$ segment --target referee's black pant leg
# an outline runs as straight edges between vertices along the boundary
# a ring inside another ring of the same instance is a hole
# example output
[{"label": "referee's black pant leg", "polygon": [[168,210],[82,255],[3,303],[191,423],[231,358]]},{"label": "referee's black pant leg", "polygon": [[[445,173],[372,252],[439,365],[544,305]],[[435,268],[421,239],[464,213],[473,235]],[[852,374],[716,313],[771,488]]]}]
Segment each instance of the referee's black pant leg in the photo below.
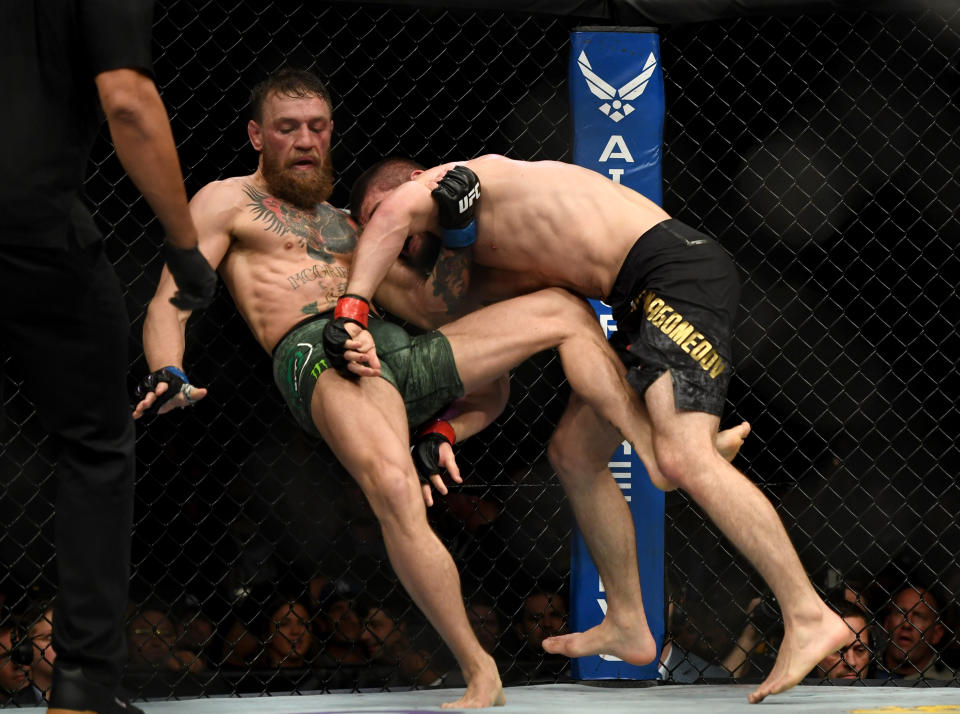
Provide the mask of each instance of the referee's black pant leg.
[{"label": "referee's black pant leg", "polygon": [[99,243],[85,248],[74,246],[67,252],[45,251],[45,260],[25,260],[21,277],[28,282],[15,327],[8,335],[12,350],[22,364],[27,390],[58,449],[55,519],[58,591],[54,614],[54,647],[57,653],[50,706],[74,709],[107,710],[127,656],[123,621],[128,599],[135,468],[134,430],[127,390],[129,320],[118,280]]}]

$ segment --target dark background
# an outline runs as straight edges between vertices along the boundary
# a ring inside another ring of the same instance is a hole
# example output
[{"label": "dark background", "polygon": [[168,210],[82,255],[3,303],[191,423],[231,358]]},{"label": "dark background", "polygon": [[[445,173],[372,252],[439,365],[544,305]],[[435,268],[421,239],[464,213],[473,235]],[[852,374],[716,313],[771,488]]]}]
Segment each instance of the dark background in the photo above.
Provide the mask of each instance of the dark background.
[{"label": "dark background", "polygon": [[[953,609],[960,585],[957,470],[958,224],[960,17],[918,10],[901,14],[833,13],[723,19],[660,28],[667,104],[664,159],[665,209],[719,239],[741,268],[744,289],[725,427],[747,418],[754,429],[736,464],[773,500],[817,586],[825,590],[845,579],[859,580],[880,597],[908,580],[933,585]],[[571,159],[571,134],[567,95],[568,32],[587,18],[342,3],[221,2],[158,2],[155,30],[156,77],[171,116],[190,195],[211,180],[254,171],[257,157],[246,141],[247,97],[251,86],[283,63],[312,69],[327,81],[335,103],[335,205],[345,206],[350,184],[365,167],[386,155],[409,154],[427,164],[497,152],[521,159]],[[371,514],[327,450],[298,432],[272,384],[270,365],[222,288],[214,306],[191,321],[185,365],[193,381],[212,390],[200,406],[141,424],[132,599],[196,597],[211,616],[225,623],[242,593],[258,585],[289,592],[316,575],[349,579],[379,595],[395,587]],[[555,356],[548,352],[515,370],[511,403],[496,425],[458,449],[467,493],[496,503],[500,516],[475,533],[446,505],[435,506],[434,523],[464,570],[465,593],[486,589],[509,616],[533,583],[565,580],[569,518],[542,451],[567,397]],[[3,380],[6,419],[0,437],[3,587],[13,602],[52,590],[52,466],[43,434],[20,388],[17,368],[8,363]],[[746,601],[762,591],[762,583],[684,495],[667,495],[667,563],[710,616],[698,624],[705,648],[719,650],[739,631]],[[130,385],[146,372],[139,339],[143,315],[160,270],[158,225],[121,170],[104,133],[95,150],[86,192],[127,293],[133,332]]]}]

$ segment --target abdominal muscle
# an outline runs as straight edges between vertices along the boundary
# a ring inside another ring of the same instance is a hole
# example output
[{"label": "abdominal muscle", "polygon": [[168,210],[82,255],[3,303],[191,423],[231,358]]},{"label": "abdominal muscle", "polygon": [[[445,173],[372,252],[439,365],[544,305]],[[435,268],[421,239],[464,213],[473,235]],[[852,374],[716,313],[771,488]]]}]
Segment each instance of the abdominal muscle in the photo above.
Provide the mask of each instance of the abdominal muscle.
[{"label": "abdominal muscle", "polygon": [[230,255],[221,263],[220,272],[241,314],[259,343],[267,352],[271,352],[279,340],[297,323],[311,316],[331,310],[345,290],[347,271],[346,267],[337,263],[329,264],[312,260],[303,253],[298,260],[291,260],[286,256],[259,256],[255,259],[241,253]]}]

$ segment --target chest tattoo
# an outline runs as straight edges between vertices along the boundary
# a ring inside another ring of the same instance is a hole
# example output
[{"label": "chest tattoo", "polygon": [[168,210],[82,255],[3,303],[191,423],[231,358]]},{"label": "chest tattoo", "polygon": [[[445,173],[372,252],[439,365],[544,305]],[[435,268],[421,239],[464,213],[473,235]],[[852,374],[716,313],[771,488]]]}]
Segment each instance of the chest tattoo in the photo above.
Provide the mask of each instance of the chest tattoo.
[{"label": "chest tattoo", "polygon": [[350,254],[356,248],[357,234],[344,215],[330,206],[319,204],[312,210],[302,209],[268,194],[248,184],[243,189],[250,201],[248,205],[255,221],[264,222],[268,230],[280,236],[290,235],[295,236],[311,258],[328,263],[334,263],[334,254]]}]

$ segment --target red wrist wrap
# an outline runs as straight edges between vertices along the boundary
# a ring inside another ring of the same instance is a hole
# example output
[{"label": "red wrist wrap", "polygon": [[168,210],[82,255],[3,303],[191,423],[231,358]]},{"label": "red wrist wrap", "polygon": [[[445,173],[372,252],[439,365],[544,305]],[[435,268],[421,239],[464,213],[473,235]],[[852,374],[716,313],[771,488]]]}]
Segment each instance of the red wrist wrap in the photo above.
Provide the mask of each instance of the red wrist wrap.
[{"label": "red wrist wrap", "polygon": [[452,446],[456,440],[455,433],[450,423],[443,419],[437,418],[420,429],[418,433],[419,438],[431,433],[437,433],[447,439]]},{"label": "red wrist wrap", "polygon": [[356,321],[360,325],[365,328],[368,326],[369,304],[365,298],[357,295],[345,294],[338,301],[334,313],[334,318],[344,318]]}]

